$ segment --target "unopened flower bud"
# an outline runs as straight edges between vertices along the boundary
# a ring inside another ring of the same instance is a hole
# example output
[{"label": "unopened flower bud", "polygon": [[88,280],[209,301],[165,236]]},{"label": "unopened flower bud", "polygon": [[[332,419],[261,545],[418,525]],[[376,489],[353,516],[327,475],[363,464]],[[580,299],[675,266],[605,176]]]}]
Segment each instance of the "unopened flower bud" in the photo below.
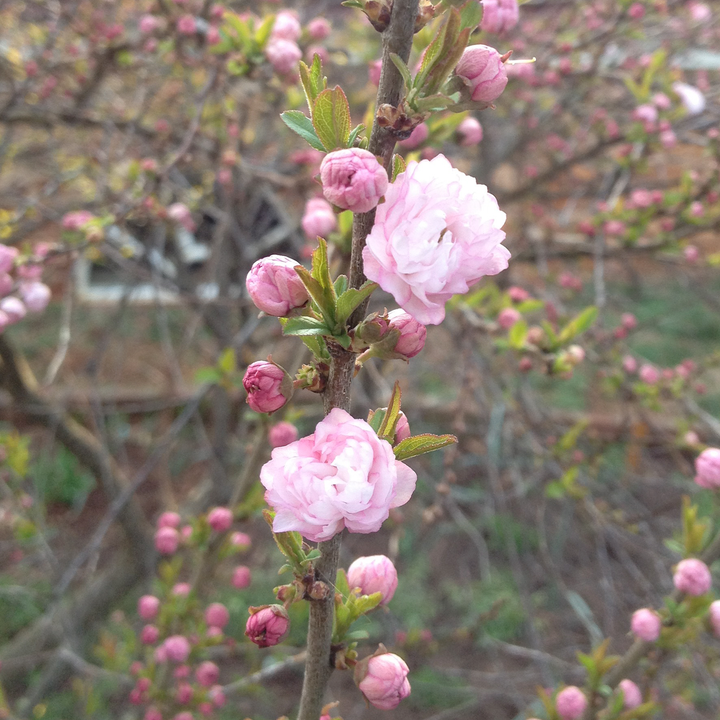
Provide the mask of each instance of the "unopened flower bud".
[{"label": "unopened flower bud", "polygon": [[700,487],[707,488],[716,488],[720,487],[720,449],[716,448],[707,448],[696,458],[695,465],[696,474],[695,481]]},{"label": "unopened flower bud", "polygon": [[307,26],[307,32],[312,39],[317,41],[327,38],[331,32],[331,27],[329,22],[323,17],[316,17],[309,22]]},{"label": "unopened flower bud", "polygon": [[22,282],[19,287],[19,292],[28,311],[35,313],[42,312],[47,306],[50,300],[51,294],[50,288],[46,285],[40,282]]},{"label": "unopened flower bud", "polygon": [[391,560],[382,554],[357,558],[350,566],[347,573],[348,584],[351,589],[359,588],[362,595],[370,595],[377,592],[382,594],[381,605],[386,605],[392,599],[398,584],[397,572]]},{"label": "unopened flower bud", "polygon": [[159,635],[159,630],[156,626],[152,625],[145,625],[142,630],[140,636],[141,642],[146,645],[151,645],[157,642]]},{"label": "unopened flower bud", "polygon": [[388,315],[389,327],[390,330],[397,330],[401,333],[393,351],[408,359],[420,353],[425,344],[427,333],[427,328],[408,313],[401,309],[392,310]]},{"label": "unopened flower bud", "polygon": [[401,411],[398,418],[395,431],[395,445],[410,437],[411,433],[409,422],[405,413]]},{"label": "unopened flower bud", "polygon": [[556,709],[558,714],[562,720],[579,720],[587,707],[587,699],[581,690],[575,686],[568,686],[559,692],[556,698]]},{"label": "unopened flower bud", "polygon": [[379,32],[384,32],[388,27],[392,10],[393,0],[364,0],[364,6],[363,11],[374,28]]},{"label": "unopened flower bud", "polygon": [[230,541],[233,547],[241,550],[245,550],[249,548],[252,544],[252,540],[250,536],[246,533],[242,532],[233,532],[230,537]]},{"label": "unopened flower bud", "polygon": [[623,693],[623,708],[627,710],[635,708],[642,704],[642,694],[639,687],[632,680],[624,679],[619,682],[619,688]]},{"label": "unopened flower bud", "polygon": [[158,552],[165,555],[169,555],[175,553],[178,547],[179,541],[179,534],[174,528],[166,527],[162,527],[157,530],[155,534],[155,546]]},{"label": "unopened flower bud", "polygon": [[515,323],[519,321],[522,317],[519,311],[511,307],[503,308],[498,315],[497,320],[500,327],[507,330],[512,327]]},{"label": "unopened flower bud", "polygon": [[284,10],[277,13],[271,32],[271,38],[280,38],[292,41],[297,41],[301,34],[301,25],[295,13],[291,11]]},{"label": "unopened flower bud", "polygon": [[244,589],[250,586],[251,582],[251,570],[246,566],[239,566],[234,569],[232,580],[232,585],[237,589]]},{"label": "unopened flower bud", "polygon": [[215,663],[208,661],[203,661],[198,667],[195,674],[197,680],[200,685],[204,687],[210,687],[216,684],[218,680],[220,672],[219,668]]},{"label": "unopened flower bud", "polygon": [[298,64],[302,57],[302,50],[294,41],[281,38],[272,38],[265,47],[265,55],[274,70],[280,75],[288,75],[297,69]]},{"label": "unopened flower bud", "polygon": [[170,511],[166,511],[159,516],[156,524],[158,528],[165,527],[178,528],[181,522],[181,518],[179,514],[175,512]]},{"label": "unopened flower bud", "polygon": [[298,389],[306,389],[315,393],[322,393],[326,386],[329,373],[329,367],[326,363],[315,362],[317,363],[303,365],[298,371],[294,383],[294,387]]},{"label": "unopened flower bud", "polygon": [[481,26],[481,31],[496,34],[507,32],[517,25],[519,18],[519,9],[517,0],[483,0],[482,4],[483,8],[483,14]]},{"label": "unopened flower bud", "polygon": [[283,421],[272,426],[269,430],[268,437],[270,445],[274,448],[278,447],[282,447],[291,443],[298,439],[298,431],[295,425],[289,422]]},{"label": "unopened flower bud", "polygon": [[246,626],[245,634],[250,640],[261,648],[273,646],[281,642],[289,631],[289,615],[282,605],[270,605],[256,608],[249,608],[250,614]]},{"label": "unopened flower bud", "polygon": [[652,365],[646,363],[641,366],[639,372],[639,377],[641,381],[647,384],[652,385],[656,384],[660,379],[660,371]]},{"label": "unopened flower bud", "polygon": [[268,315],[279,317],[286,316],[294,309],[304,306],[309,298],[308,292],[294,268],[300,264],[291,258],[280,255],[271,255],[254,263],[246,278],[246,285],[248,293],[256,306]]},{"label": "unopened flower bud", "polygon": [[631,629],[634,635],[639,639],[648,642],[654,642],[659,638],[662,624],[660,616],[652,610],[647,608],[643,608],[634,612],[631,621]]},{"label": "unopened flower bud", "polygon": [[347,148],[327,154],[321,164],[320,173],[324,196],[331,203],[341,208],[357,213],[364,213],[376,207],[380,199],[385,193],[389,183],[386,171],[373,154],[360,148]]},{"label": "unopened flower bud", "polygon": [[473,45],[466,48],[455,69],[455,75],[464,81],[471,101],[490,104],[502,94],[508,82],[507,71],[498,51],[486,45]]},{"label": "unopened flower bud", "polygon": [[163,646],[167,659],[174,662],[181,663],[186,661],[190,653],[190,643],[184,636],[178,635],[167,637],[163,645]]},{"label": "unopened flower bud", "polygon": [[208,523],[213,530],[218,533],[227,531],[232,526],[233,518],[233,513],[229,508],[223,507],[215,507],[209,512],[207,517]]},{"label": "unopened flower bud", "polygon": [[197,25],[195,17],[189,14],[187,14],[180,17],[177,22],[177,29],[180,34],[187,35],[194,35],[197,29]]},{"label": "unopened flower bud", "polygon": [[458,126],[456,132],[459,145],[466,147],[470,147],[479,144],[483,138],[483,129],[479,121],[473,117],[466,117]]},{"label": "unopened flower bud", "polygon": [[139,598],[137,607],[138,615],[145,620],[154,620],[158,613],[160,606],[160,601],[157,597],[150,595],[145,595]]},{"label": "unopened flower bud", "polygon": [[9,296],[0,300],[0,310],[7,316],[9,324],[13,324],[23,319],[27,313],[24,303],[14,296]]},{"label": "unopened flower bud", "polygon": [[398,143],[402,147],[407,150],[413,150],[421,146],[427,139],[429,135],[429,130],[426,123],[421,123],[415,127],[407,138]]},{"label": "unopened flower bud", "polygon": [[713,601],[709,608],[709,621],[713,634],[720,639],[720,600]]},{"label": "unopened flower bud", "polygon": [[392,653],[383,652],[360,661],[355,667],[355,682],[367,701],[378,709],[388,710],[396,708],[402,700],[410,694],[411,688],[407,677],[409,669],[406,663],[398,656]]},{"label": "unopened flower bud", "polygon": [[694,558],[690,558],[681,561],[677,566],[676,570],[673,577],[673,582],[676,589],[691,596],[698,596],[703,595],[710,590],[712,583],[712,578],[709,569],[705,563],[698,559]]},{"label": "unopened flower bud", "polygon": [[337,219],[332,207],[327,201],[322,198],[312,198],[307,202],[301,223],[304,231],[307,237],[312,240],[319,236],[326,237],[337,228]]},{"label": "unopened flower bud", "polygon": [[274,363],[265,361],[258,361],[253,363],[248,367],[243,380],[243,385],[248,395],[247,401],[253,411],[264,413],[272,413],[284,406],[292,396],[293,384],[291,379],[284,369]]},{"label": "unopened flower bud", "polygon": [[230,618],[229,612],[223,604],[219,603],[212,603],[206,608],[205,615],[205,620],[208,626],[217,627],[222,629],[226,626]]}]

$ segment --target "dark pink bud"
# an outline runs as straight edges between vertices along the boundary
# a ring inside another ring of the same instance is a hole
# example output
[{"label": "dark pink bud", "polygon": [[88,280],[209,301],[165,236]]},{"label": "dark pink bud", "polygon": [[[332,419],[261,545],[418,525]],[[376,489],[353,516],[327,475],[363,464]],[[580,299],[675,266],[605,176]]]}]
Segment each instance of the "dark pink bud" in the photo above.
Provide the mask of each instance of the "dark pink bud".
[{"label": "dark pink bud", "polygon": [[308,292],[294,268],[301,264],[290,258],[278,254],[255,261],[246,279],[246,285],[248,293],[256,306],[268,315],[279,317],[289,314],[291,310],[304,306],[309,298]]},{"label": "dark pink bud", "polygon": [[261,648],[273,646],[281,642],[289,631],[289,617],[284,607],[279,604],[249,609],[251,614],[247,622],[245,634],[250,640]]},{"label": "dark pink bud", "polygon": [[217,627],[222,629],[226,626],[230,619],[229,612],[223,604],[219,603],[213,603],[207,607],[205,613],[205,620],[208,626]]},{"label": "dark pink bud", "polygon": [[420,323],[408,313],[401,309],[392,310],[388,315],[389,330],[396,330],[400,332],[400,336],[395,346],[394,351],[408,359],[413,357],[420,353],[425,344],[427,333],[426,327]]},{"label": "dark pink bud", "polygon": [[152,625],[145,625],[142,630],[140,637],[143,644],[151,645],[156,643],[159,637],[159,630],[156,626]]},{"label": "dark pink bud", "polygon": [[284,421],[271,426],[268,435],[270,444],[272,448],[282,447],[291,443],[298,439],[298,430],[292,423]]},{"label": "dark pink bud", "polygon": [[179,541],[179,534],[174,528],[168,527],[163,527],[158,529],[155,535],[155,546],[159,553],[167,555],[175,553],[178,547]]},{"label": "dark pink bud", "polygon": [[218,680],[220,672],[219,668],[214,662],[206,661],[199,665],[196,671],[196,678],[199,684],[205,687],[210,687],[216,684]]},{"label": "dark pink bud", "polygon": [[210,689],[209,696],[215,707],[220,708],[224,706],[226,702],[226,698],[224,694],[221,686],[215,686]]},{"label": "dark pink bud", "polygon": [[180,34],[187,35],[191,35],[195,34],[197,27],[195,17],[189,14],[187,14],[180,17],[177,22],[177,29]]},{"label": "dark pink bud", "polygon": [[362,595],[370,595],[380,591],[383,599],[380,604],[385,605],[392,599],[398,584],[397,572],[391,560],[383,555],[375,555],[356,559],[350,566],[347,573],[348,584],[351,589],[359,588]]},{"label": "dark pink bud", "polygon": [[499,53],[495,49],[485,45],[473,45],[466,48],[455,69],[455,74],[463,80],[473,101],[490,104],[502,94],[508,82],[507,71]]},{"label": "dark pink bud", "polygon": [[221,507],[215,507],[208,514],[208,523],[215,532],[225,532],[232,526],[233,518],[232,512],[229,508]]},{"label": "dark pink bud", "polygon": [[248,367],[243,380],[243,385],[248,395],[247,402],[254,411],[264,413],[273,413],[285,405],[292,395],[292,381],[288,374],[279,366],[271,362],[258,361],[253,363]]},{"label": "dark pink bud", "polygon": [[193,696],[193,692],[192,685],[186,682],[182,682],[184,683],[180,683],[177,689],[175,697],[176,701],[181,704],[186,704],[191,701]]},{"label": "dark pink bud", "polygon": [[157,597],[150,595],[145,595],[138,599],[138,615],[145,620],[152,620],[157,616],[160,606],[160,601]]}]

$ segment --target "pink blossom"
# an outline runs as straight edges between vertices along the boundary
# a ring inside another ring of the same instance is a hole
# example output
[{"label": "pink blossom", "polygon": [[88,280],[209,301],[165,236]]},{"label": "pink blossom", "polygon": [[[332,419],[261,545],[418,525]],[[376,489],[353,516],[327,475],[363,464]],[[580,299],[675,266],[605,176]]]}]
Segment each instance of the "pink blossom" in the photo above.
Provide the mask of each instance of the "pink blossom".
[{"label": "pink blossom", "polygon": [[421,123],[414,128],[411,133],[410,136],[398,143],[400,146],[407,150],[413,150],[421,146],[427,139],[429,135],[429,130],[426,123]]},{"label": "pink blossom", "polygon": [[653,194],[648,190],[643,188],[639,188],[632,191],[630,198],[634,205],[639,208],[647,208],[653,205]]},{"label": "pink blossom", "polygon": [[631,621],[631,629],[634,635],[641,640],[648,642],[655,642],[659,637],[662,624],[661,619],[657,613],[645,607],[634,612]]},{"label": "pink blossom", "polygon": [[187,35],[193,35],[196,31],[196,21],[195,17],[189,14],[185,14],[178,19],[177,24],[177,29],[180,34]]},{"label": "pink blossom", "polygon": [[395,444],[399,443],[411,436],[411,432],[408,419],[404,412],[401,411],[396,425],[395,434]]},{"label": "pink blossom", "polygon": [[218,533],[227,531],[232,526],[233,518],[233,513],[229,508],[223,507],[214,507],[208,514],[208,523],[213,530]]},{"label": "pink blossom", "polygon": [[674,92],[679,96],[682,103],[689,115],[693,116],[702,113],[705,109],[707,102],[705,97],[699,89],[693,86],[680,82],[675,82],[672,86]]},{"label": "pink blossom", "polygon": [[666,110],[671,107],[672,103],[669,97],[664,93],[657,93],[653,96],[652,101],[656,106],[658,108],[662,110]]},{"label": "pink blossom", "polygon": [[245,635],[260,648],[275,646],[282,641],[289,631],[289,616],[282,605],[271,605],[258,608],[250,608],[251,613],[246,625]]},{"label": "pink blossom", "polygon": [[358,213],[367,212],[375,207],[388,188],[388,177],[384,168],[369,151],[358,148],[349,148],[329,153],[322,161],[320,171],[323,193],[326,199],[334,205]]},{"label": "pink blossom", "polygon": [[247,369],[243,379],[243,386],[248,394],[247,401],[253,411],[264,413],[273,413],[285,405],[292,395],[292,382],[286,372],[274,363],[265,361],[258,361],[251,364]]},{"label": "pink blossom", "polygon": [[268,436],[271,447],[275,448],[284,446],[298,439],[298,431],[295,425],[289,422],[283,421],[272,426],[269,430]]},{"label": "pink blossom", "polygon": [[210,26],[207,30],[206,35],[206,40],[209,45],[215,45],[221,42],[222,37],[218,28],[214,26]]},{"label": "pink blossom", "polygon": [[410,359],[420,353],[424,347],[426,341],[427,331],[426,327],[419,322],[413,317],[402,309],[397,309],[388,313],[388,330],[398,330],[400,334],[393,351],[401,355],[406,359]]},{"label": "pink blossom", "polygon": [[0,245],[0,272],[5,273],[9,273],[13,268],[17,257],[19,253],[18,248],[1,244]]},{"label": "pink blossom", "polygon": [[171,592],[173,596],[180,597],[186,597],[190,594],[191,590],[191,585],[186,582],[177,582],[172,588]]},{"label": "pink blossom", "polygon": [[631,4],[628,10],[628,15],[633,19],[641,19],[645,14],[645,8],[640,2],[636,2]]},{"label": "pink blossom", "polygon": [[587,699],[581,690],[575,686],[568,686],[559,692],[556,698],[556,709],[561,720],[579,720],[587,707]]},{"label": "pink blossom", "polygon": [[702,203],[698,201],[694,201],[689,207],[689,212],[690,216],[695,218],[702,217],[705,211]]},{"label": "pink blossom", "polygon": [[457,126],[457,133],[459,145],[465,147],[470,147],[476,145],[482,141],[483,137],[483,130],[479,121],[473,117],[467,117]]},{"label": "pink blossom", "polygon": [[664,148],[669,149],[673,147],[677,144],[677,137],[675,133],[671,130],[667,130],[660,133],[659,138],[660,142]]},{"label": "pink blossom", "polygon": [[258,309],[272,316],[281,317],[289,314],[291,310],[301,307],[306,304],[309,298],[308,292],[294,268],[300,264],[296,261],[288,257],[280,255],[271,255],[255,262],[248,273],[246,280],[246,285],[248,293]]},{"label": "pink blossom", "polygon": [[622,679],[619,684],[619,688],[623,693],[623,709],[632,709],[642,704],[642,694],[639,687],[632,681],[628,679]]},{"label": "pink blossom", "polygon": [[22,282],[19,287],[19,292],[28,311],[34,313],[42,312],[47,306],[50,300],[51,294],[50,288],[46,285],[40,282]]},{"label": "pink blossom", "polygon": [[623,327],[629,330],[633,329],[637,327],[637,319],[634,314],[630,313],[623,313],[621,316],[621,323]]},{"label": "pink blossom", "polygon": [[148,624],[144,626],[141,632],[140,637],[142,643],[147,645],[151,645],[156,643],[159,637],[159,630],[156,626]]},{"label": "pink blossom", "polygon": [[160,527],[155,534],[155,546],[158,552],[162,554],[172,554],[176,552],[179,542],[179,534],[174,528],[168,527]]},{"label": "pink blossom", "polygon": [[181,522],[181,518],[179,514],[175,512],[166,511],[159,516],[156,524],[158,528],[165,527],[178,528]]},{"label": "pink blossom", "polygon": [[381,605],[388,605],[396,590],[398,582],[397,572],[391,560],[384,555],[375,555],[358,558],[348,567],[347,578],[350,589],[359,588],[361,595],[371,595],[379,591],[382,595]]},{"label": "pink blossom", "polygon": [[720,449],[716,448],[707,448],[701,452],[695,461],[695,470],[696,472],[695,481],[700,487],[713,489],[720,488]]},{"label": "pink blossom", "polygon": [[712,602],[709,608],[709,620],[713,633],[716,637],[720,638],[720,599]]},{"label": "pink blossom", "polygon": [[625,224],[621,221],[617,220],[610,220],[605,223],[604,228],[607,235],[612,236],[619,237],[624,235],[627,229]]},{"label": "pink blossom", "polygon": [[654,124],[658,118],[658,112],[655,106],[648,104],[642,104],[635,108],[632,114],[632,118],[647,124]]},{"label": "pink blossom", "polygon": [[236,548],[243,550],[247,549],[252,545],[252,541],[249,535],[245,533],[241,532],[235,532],[231,534],[230,539],[231,545]]},{"label": "pink blossom", "polygon": [[378,709],[388,710],[396,708],[402,699],[410,695],[411,689],[407,676],[410,671],[406,663],[397,655],[390,653],[371,656],[364,665],[359,665],[362,669],[358,674],[356,670],[356,678],[362,676],[358,683],[358,687],[368,702]]},{"label": "pink blossom", "polygon": [[137,607],[138,615],[145,620],[154,620],[158,613],[160,606],[160,601],[157,597],[150,595],[145,595],[139,598]]},{"label": "pink blossom", "polygon": [[185,662],[189,656],[190,652],[190,643],[184,636],[178,635],[168,637],[164,642],[163,645],[167,658],[171,661],[179,663]]},{"label": "pink blossom", "polygon": [[160,711],[155,708],[151,707],[146,712],[144,716],[144,720],[163,720],[163,717]]},{"label": "pink blossom", "polygon": [[272,525],[275,532],[298,531],[312,541],[328,540],[345,527],[351,532],[365,533],[377,532],[392,508],[407,503],[415,488],[416,474],[405,464],[395,460],[390,443],[380,439],[365,421],[352,418],[346,411],[336,408],[318,424],[313,435],[272,451],[271,460],[263,466],[260,475],[261,482],[266,489],[265,500],[277,512]]},{"label": "pink blossom", "polygon": [[251,582],[251,570],[246,566],[240,566],[236,567],[233,573],[232,580],[232,585],[237,589],[244,589],[250,586]]},{"label": "pink blossom", "polygon": [[192,712],[188,711],[181,711],[173,716],[172,720],[194,720]]},{"label": "pink blossom", "polygon": [[688,7],[691,16],[694,21],[699,23],[709,21],[712,15],[712,12],[709,6],[704,3],[696,2],[691,2]]},{"label": "pink blossom", "polygon": [[272,28],[271,35],[272,38],[279,38],[290,41],[297,41],[301,34],[301,25],[295,13],[284,9],[277,14]]},{"label": "pink blossom", "polygon": [[660,372],[653,365],[646,363],[641,366],[639,372],[639,377],[641,381],[647,384],[652,385],[656,384],[660,379]]},{"label": "pink blossom", "polygon": [[523,288],[516,286],[511,286],[508,290],[508,295],[511,301],[514,302],[520,303],[524,302],[530,298],[530,293]]},{"label": "pink blossom", "polygon": [[14,281],[12,277],[7,273],[0,273],[0,297],[3,297],[7,295],[13,290],[14,286]]},{"label": "pink blossom", "polygon": [[499,53],[495,49],[485,45],[473,45],[466,48],[454,71],[456,76],[463,80],[473,101],[490,104],[502,94],[508,82],[507,71]]},{"label": "pink blossom", "polygon": [[139,28],[141,33],[147,35],[152,34],[156,30],[160,23],[158,18],[155,16],[150,14],[146,14],[141,17],[139,23]]},{"label": "pink blossom", "polygon": [[481,27],[481,31],[497,34],[507,32],[516,26],[519,20],[519,9],[517,0],[482,0],[483,12]]},{"label": "pink blossom", "polygon": [[301,221],[303,229],[307,237],[312,240],[319,236],[326,238],[337,226],[337,219],[331,204],[322,198],[311,198],[306,204],[304,214]]},{"label": "pink blossom", "polygon": [[191,701],[193,694],[193,690],[192,685],[186,682],[181,682],[178,686],[177,690],[175,694],[175,699],[180,705],[187,704]]},{"label": "pink blossom", "polygon": [[218,680],[220,672],[219,668],[215,663],[208,661],[203,661],[198,667],[195,674],[198,683],[204,687],[210,687],[216,684]]},{"label": "pink blossom", "polygon": [[217,685],[210,689],[209,696],[212,702],[215,707],[220,708],[224,706],[226,702],[226,698],[224,694],[221,686]]},{"label": "pink blossom", "polygon": [[170,219],[185,227],[188,231],[193,232],[195,228],[195,224],[192,218],[192,215],[188,207],[182,203],[172,203],[167,209],[167,214]]},{"label": "pink blossom", "polygon": [[205,619],[208,626],[218,627],[222,629],[226,626],[230,619],[229,612],[223,604],[219,603],[212,603],[206,608],[205,615]]},{"label": "pink blossom", "polygon": [[521,315],[519,311],[512,307],[508,307],[501,310],[497,318],[499,326],[504,329],[508,329],[521,319]]},{"label": "pink blossom", "polygon": [[288,75],[298,69],[298,64],[302,57],[302,51],[298,45],[293,41],[277,37],[270,40],[266,46],[265,51],[265,55],[274,70],[280,75]]},{"label": "pink blossom", "polygon": [[445,304],[453,295],[465,293],[485,275],[495,275],[506,268],[510,254],[502,244],[506,234],[501,230],[506,217],[499,209],[495,198],[473,178],[457,171],[443,155],[433,159],[410,163],[387,190],[385,203],[379,206],[374,224],[363,253],[366,275],[392,294],[403,309],[423,324],[440,324],[445,316]]},{"label": "pink blossom", "polygon": [[674,585],[677,590],[692,596],[698,596],[703,595],[710,590],[712,583],[712,578],[709,570],[706,564],[698,559],[690,558],[681,561],[677,566],[673,578]]},{"label": "pink blossom", "polygon": [[[89,211],[75,211],[64,214],[61,223],[63,228],[67,230],[78,230],[88,222],[94,219],[94,216]],[[17,249],[13,248],[15,251],[15,255],[17,255]],[[4,262],[1,266],[4,267]]]},{"label": "pink blossom", "polygon": [[323,17],[316,17],[309,22],[307,26],[307,32],[312,39],[318,41],[327,38],[331,32],[331,27],[329,22]]},{"label": "pink blossom", "polygon": [[633,357],[627,354],[623,359],[622,363],[624,371],[629,374],[633,374],[637,372],[638,366],[637,360]]}]

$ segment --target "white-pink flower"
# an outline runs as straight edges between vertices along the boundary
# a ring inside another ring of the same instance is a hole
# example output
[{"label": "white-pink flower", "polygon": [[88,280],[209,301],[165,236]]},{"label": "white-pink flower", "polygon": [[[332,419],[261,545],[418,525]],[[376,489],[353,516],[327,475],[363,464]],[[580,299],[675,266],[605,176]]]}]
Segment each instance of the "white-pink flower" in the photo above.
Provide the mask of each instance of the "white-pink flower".
[{"label": "white-pink flower", "polygon": [[352,418],[346,411],[336,408],[317,425],[314,434],[273,450],[271,460],[264,465],[260,474],[261,482],[266,489],[265,500],[277,512],[272,526],[275,532],[297,531],[313,542],[328,540],[344,528],[355,533],[375,533],[389,515],[390,509],[404,504],[410,499],[417,480],[415,472],[402,462],[396,461],[390,444],[378,437],[369,424],[362,420]]},{"label": "white-pink flower", "polygon": [[455,169],[442,154],[430,160],[410,163],[385,192],[385,203],[378,206],[375,223],[363,252],[366,276],[391,294],[403,309],[423,324],[440,324],[445,316],[444,304],[454,295],[465,293],[484,276],[497,274],[507,267],[510,253],[502,244],[506,234],[501,230],[506,218],[505,213],[499,210],[496,198],[473,178]]}]

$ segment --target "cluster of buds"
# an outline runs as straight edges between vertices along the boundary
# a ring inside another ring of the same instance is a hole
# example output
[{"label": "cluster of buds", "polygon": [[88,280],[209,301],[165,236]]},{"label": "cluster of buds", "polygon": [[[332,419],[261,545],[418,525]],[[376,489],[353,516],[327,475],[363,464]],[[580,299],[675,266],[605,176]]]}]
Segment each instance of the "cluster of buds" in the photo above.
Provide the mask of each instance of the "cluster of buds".
[{"label": "cluster of buds", "polygon": [[42,262],[50,248],[47,244],[39,244],[35,247],[33,256],[26,258],[22,257],[17,248],[0,244],[0,333],[6,327],[22,320],[29,313],[41,313],[48,305],[51,293],[47,285],[40,281],[43,269]]}]

